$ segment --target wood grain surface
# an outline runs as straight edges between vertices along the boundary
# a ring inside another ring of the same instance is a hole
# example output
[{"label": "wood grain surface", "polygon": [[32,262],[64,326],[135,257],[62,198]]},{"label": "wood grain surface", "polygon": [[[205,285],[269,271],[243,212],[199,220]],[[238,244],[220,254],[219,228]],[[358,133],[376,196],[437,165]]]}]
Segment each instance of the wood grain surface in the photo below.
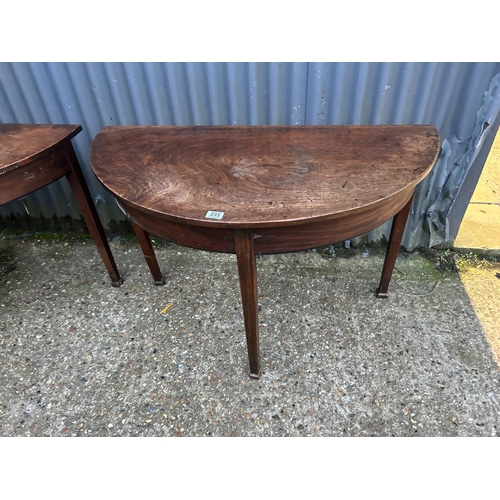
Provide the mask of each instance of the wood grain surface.
[{"label": "wood grain surface", "polygon": [[[222,228],[258,228],[286,226],[334,218],[345,211],[363,211],[415,186],[427,175],[434,164],[440,149],[439,134],[433,125],[382,125],[378,126],[229,126],[183,127],[128,126],[103,128],[94,139],[90,151],[91,165],[98,179],[114,194],[139,210],[179,223]],[[221,220],[206,219],[207,211],[225,212]]]},{"label": "wood grain surface", "polygon": [[43,156],[51,150],[56,148],[64,141],[70,140],[82,130],[81,125],[64,125],[15,124],[10,123],[6,124],[0,124],[0,175],[6,172],[28,164]]}]

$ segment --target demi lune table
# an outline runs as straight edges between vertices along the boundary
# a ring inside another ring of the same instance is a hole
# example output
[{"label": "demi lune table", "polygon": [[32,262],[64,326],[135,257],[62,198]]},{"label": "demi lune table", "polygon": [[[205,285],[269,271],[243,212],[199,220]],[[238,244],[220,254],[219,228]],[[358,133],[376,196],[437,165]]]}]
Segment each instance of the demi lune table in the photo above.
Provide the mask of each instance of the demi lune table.
[{"label": "demi lune table", "polygon": [[284,253],[324,246],[364,234],[394,217],[377,297],[387,297],[387,291],[416,187],[433,167],[440,149],[439,134],[433,125],[373,126],[120,126],[103,128],[93,140],[90,150],[90,161],[97,178],[114,196],[131,221],[156,285],[165,283],[148,236],[153,234],[179,244],[199,249],[236,254],[242,300],[251,378],[260,378],[256,254]]},{"label": "demi lune table", "polygon": [[114,286],[120,286],[122,282],[87,185],[71,141],[82,129],[81,125],[58,124],[0,124],[0,205],[20,198],[65,176],[71,189],[103,262]]}]

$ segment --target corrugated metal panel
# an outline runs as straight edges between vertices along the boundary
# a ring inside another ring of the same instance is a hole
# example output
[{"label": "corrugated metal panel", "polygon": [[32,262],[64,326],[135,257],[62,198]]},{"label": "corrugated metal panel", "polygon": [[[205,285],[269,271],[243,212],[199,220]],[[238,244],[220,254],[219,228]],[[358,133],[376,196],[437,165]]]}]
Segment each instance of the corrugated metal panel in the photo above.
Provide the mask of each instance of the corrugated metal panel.
[{"label": "corrugated metal panel", "polygon": [[[419,187],[402,244],[409,249],[419,246],[432,246],[447,241],[449,237],[446,217],[468,169],[475,149],[474,145],[485,121],[494,122],[500,100],[489,97],[487,92],[498,88],[499,63],[345,63],[339,64],[315,63],[310,65],[307,106],[307,124],[434,124],[439,130],[444,150],[431,174]],[[387,237],[391,228],[389,222],[368,234],[369,240],[378,240],[383,235]],[[489,113],[480,110],[486,103]]]},{"label": "corrugated metal panel", "polygon": [[[434,123],[440,131],[443,148],[442,154],[432,174],[418,190],[410,223],[403,242],[408,250],[418,245],[429,246],[444,242],[448,239],[447,216],[467,171],[484,141],[480,139],[484,121],[492,123],[499,111],[498,86],[500,64],[496,63],[0,63],[0,122],[45,123],[81,123],[84,130],[73,141],[104,223],[124,219],[112,198],[95,179],[88,163],[88,152],[91,140],[103,125],[157,124],[162,125],[259,124],[335,124]],[[65,182],[61,181],[27,196],[26,204],[33,215],[79,217],[79,212]],[[0,216],[24,213],[23,203],[15,201],[0,207]],[[369,233],[369,239],[376,240],[387,234],[389,225],[385,225]],[[486,129],[486,134],[496,132]]]}]

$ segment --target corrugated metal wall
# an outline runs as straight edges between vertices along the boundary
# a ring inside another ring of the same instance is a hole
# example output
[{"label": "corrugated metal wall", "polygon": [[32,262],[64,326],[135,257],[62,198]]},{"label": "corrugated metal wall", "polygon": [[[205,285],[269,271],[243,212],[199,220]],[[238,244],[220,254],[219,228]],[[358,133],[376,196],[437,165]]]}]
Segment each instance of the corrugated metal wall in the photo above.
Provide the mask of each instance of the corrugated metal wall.
[{"label": "corrugated metal wall", "polygon": [[[403,243],[409,249],[419,246],[430,246],[447,241],[449,237],[447,216],[466,174],[484,141],[484,135],[497,132],[484,127],[484,122],[493,123],[500,112],[499,83],[500,63],[0,63],[0,122],[39,123],[81,123],[84,130],[73,141],[104,223],[124,218],[113,199],[94,178],[88,162],[88,152],[91,140],[102,126],[144,124],[173,125],[250,124],[388,124],[431,123],[437,125],[442,141],[442,153],[433,172],[419,188]],[[26,197],[25,203],[32,215],[79,217],[78,209],[65,182],[62,180]],[[22,202],[16,201],[0,206],[0,215],[23,214],[25,210]],[[370,241],[388,234],[390,225],[386,224],[368,234]]]}]

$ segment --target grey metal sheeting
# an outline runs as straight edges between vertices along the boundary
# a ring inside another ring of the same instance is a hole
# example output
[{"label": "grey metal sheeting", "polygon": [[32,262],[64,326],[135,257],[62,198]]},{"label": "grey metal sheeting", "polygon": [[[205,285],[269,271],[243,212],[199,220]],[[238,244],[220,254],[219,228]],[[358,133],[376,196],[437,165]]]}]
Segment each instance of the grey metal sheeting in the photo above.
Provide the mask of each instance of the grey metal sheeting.
[{"label": "grey metal sheeting", "polygon": [[[84,130],[73,141],[104,224],[124,218],[111,197],[96,180],[89,166],[88,151],[92,139],[103,125],[188,125],[333,124],[409,124],[432,123],[439,129],[442,143],[442,151],[435,168],[418,190],[402,244],[409,250],[419,246],[434,246],[450,239],[448,215],[469,170],[489,134],[496,133],[493,126],[500,113],[500,63],[0,63],[0,123],[80,123]],[[65,181],[61,180],[28,196],[24,201],[32,215],[81,217]],[[21,201],[0,205],[0,215],[23,214],[25,209]],[[389,235],[389,222],[367,234],[370,242]]]}]

